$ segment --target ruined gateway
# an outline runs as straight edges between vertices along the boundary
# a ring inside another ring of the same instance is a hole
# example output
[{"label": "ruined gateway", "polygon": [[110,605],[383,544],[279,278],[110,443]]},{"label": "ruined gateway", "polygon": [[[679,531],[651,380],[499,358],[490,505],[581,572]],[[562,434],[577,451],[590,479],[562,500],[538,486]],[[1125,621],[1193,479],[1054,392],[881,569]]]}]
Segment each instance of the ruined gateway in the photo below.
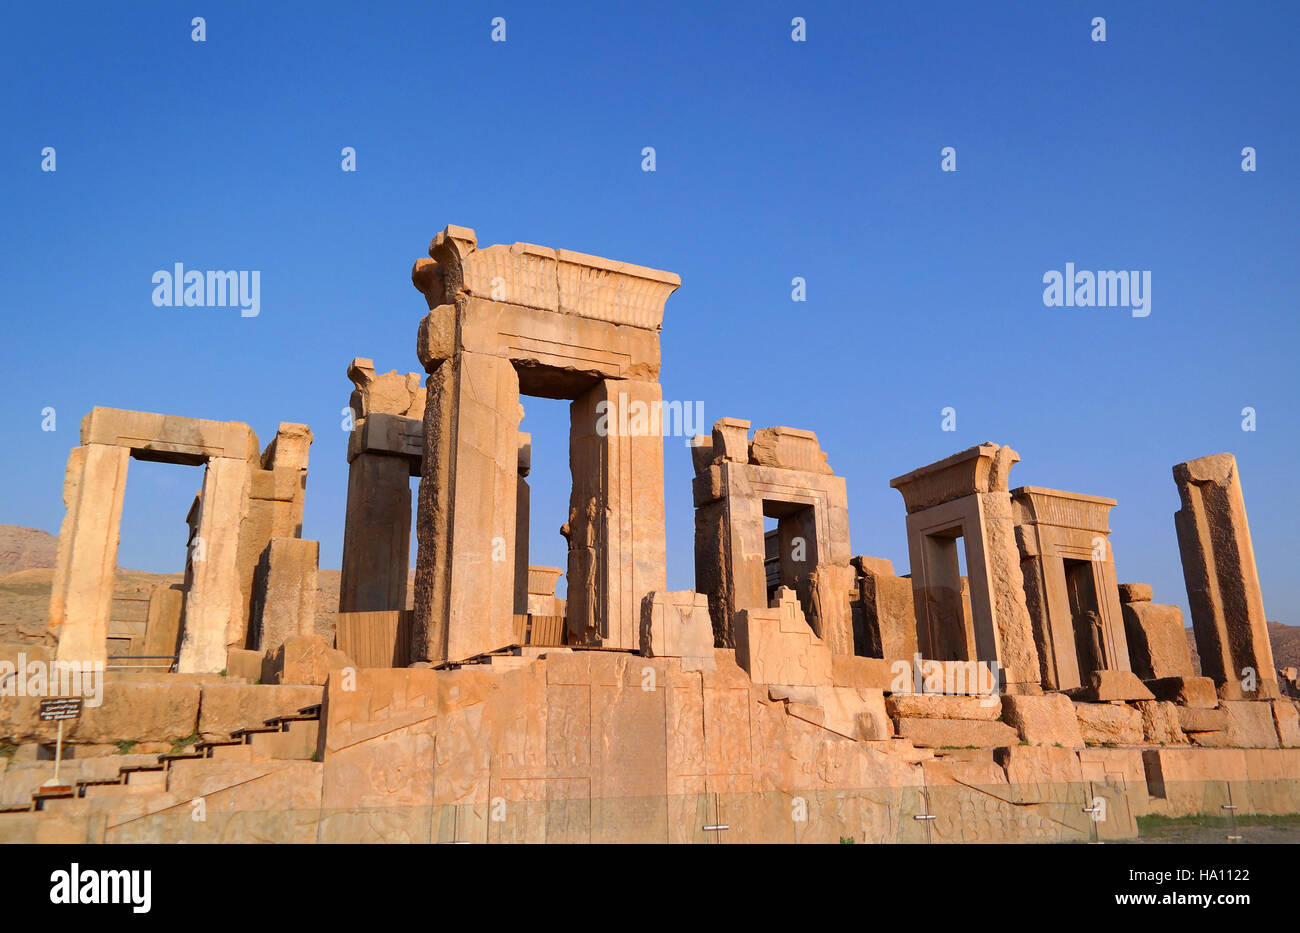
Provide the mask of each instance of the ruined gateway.
[{"label": "ruined gateway", "polygon": [[[479,249],[472,229],[449,226],[411,273],[429,308],[415,335],[421,373],[383,372],[359,356],[346,369],[354,392],[339,612],[328,635],[315,626],[318,543],[301,539],[311,429],[286,422],[264,449],[248,425],[96,407],[86,417],[68,463],[49,626],[58,648],[22,650],[39,661],[109,662],[102,706],[86,709],[64,737],[74,753],[54,786],[42,754],[55,735],[31,696],[0,698],[0,732],[20,750],[0,771],[0,841],[586,842],[1076,841],[1133,837],[1138,815],[1300,812],[1300,725],[1291,678],[1274,670],[1237,465],[1224,453],[1174,466],[1182,506],[1175,520],[1202,674],[1195,674],[1179,608],[1155,603],[1149,585],[1119,582],[1107,525],[1113,498],[1010,484],[1017,451],[985,442],[890,480],[904,504],[911,574],[850,550],[846,489],[812,431],[725,418],[693,440],[696,591],[666,592],[663,436],[626,411],[659,412],[660,327],[677,275],[579,253],[519,243]],[[138,627],[124,631],[110,619],[123,493],[130,458],[206,466],[188,521],[192,538],[183,586],[157,588]],[[569,400],[571,492],[565,569],[528,564],[529,436],[519,431],[525,395]],[[416,571],[410,588],[411,478],[419,476]],[[166,661],[148,671],[112,661],[142,656]]]}]

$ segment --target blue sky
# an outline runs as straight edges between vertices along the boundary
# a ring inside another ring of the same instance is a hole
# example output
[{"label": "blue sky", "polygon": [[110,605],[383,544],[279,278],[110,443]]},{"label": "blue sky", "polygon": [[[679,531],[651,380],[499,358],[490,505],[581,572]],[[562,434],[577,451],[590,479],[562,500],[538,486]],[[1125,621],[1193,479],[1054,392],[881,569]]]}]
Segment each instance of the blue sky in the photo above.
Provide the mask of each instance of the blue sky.
[{"label": "blue sky", "polygon": [[[347,362],[372,356],[380,369],[419,370],[413,343],[425,303],[408,281],[411,264],[448,222],[476,228],[480,244],[527,241],[676,271],[684,285],[667,303],[662,336],[664,398],[704,401],[707,422],[726,416],[813,429],[848,486],[854,551],[907,563],[903,505],[889,478],[987,439],[1021,452],[1011,482],[1117,497],[1112,539],[1120,580],[1152,582],[1158,600],[1186,605],[1174,527],[1173,463],[1226,450],[1238,455],[1269,618],[1300,623],[1294,467],[1297,461],[1297,174],[1300,140],[1293,45],[1300,17],[1297,4],[645,4],[615,9],[549,4],[198,4],[10,5],[0,32],[0,202],[5,220],[0,262],[9,387],[0,400],[0,521],[58,531],[64,465],[82,414],[99,405],[250,422],[265,444],[280,421],[307,422],[315,430],[304,535],[322,541],[322,567],[339,566],[346,487]],[[179,569],[198,470],[132,462],[119,564],[153,571]],[[568,487],[565,405],[529,399],[523,428],[534,432],[533,561],[563,563]],[[153,306],[151,275],[180,261],[188,268],[261,270],[261,313]],[[1152,312],[1044,307],[1042,276],[1065,267],[1151,271]],[[665,444],[670,589],[693,587],[691,461],[679,438]],[[1091,17],[1106,16],[1107,42],[1091,42]],[[191,17],[206,17],[206,43],[191,42]],[[506,17],[507,42],[490,41],[492,17]],[[356,147],[357,172],[340,171],[342,147]],[[1256,147],[1258,172],[1241,171],[1242,147]],[[807,19],[807,42],[790,41],[792,17]],[[792,277],[807,279],[807,302],[791,302]],[[944,146],[956,148],[957,172],[939,170]],[[642,147],[656,148],[657,171],[641,171]],[[56,148],[57,172],[40,171],[45,146]],[[956,409],[957,432],[940,430],[944,407]],[[57,410],[57,431],[40,430],[45,407]],[[1240,429],[1245,406],[1256,409],[1257,431]]]}]

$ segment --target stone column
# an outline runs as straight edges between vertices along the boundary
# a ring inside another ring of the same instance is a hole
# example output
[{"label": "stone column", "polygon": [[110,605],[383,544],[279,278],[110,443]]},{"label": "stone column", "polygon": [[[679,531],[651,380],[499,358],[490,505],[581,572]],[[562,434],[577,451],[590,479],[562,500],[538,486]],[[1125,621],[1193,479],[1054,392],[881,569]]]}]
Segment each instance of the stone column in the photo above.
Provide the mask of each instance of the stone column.
[{"label": "stone column", "polygon": [[1249,696],[1261,698],[1280,696],[1239,475],[1234,456],[1224,453],[1174,465],[1173,472],[1182,503],[1175,520],[1194,631],[1203,675],[1211,677],[1230,699],[1240,695],[1243,669],[1254,669],[1258,690]]},{"label": "stone column", "polygon": [[114,583],[129,453],[128,448],[101,444],[90,444],[74,448],[69,455],[64,486],[65,517],[61,527],[49,607],[48,627],[58,640],[57,659],[63,661],[92,662],[106,660],[108,626]]},{"label": "stone column", "polygon": [[518,427],[521,415],[518,378],[509,360],[465,350],[439,364],[429,377],[424,436],[425,447],[417,523],[419,543],[415,610],[412,627],[412,660],[463,660],[513,643],[515,514],[518,491]]},{"label": "stone column", "polygon": [[666,589],[666,552],[663,481],[663,440],[657,413],[662,397],[658,382],[606,379],[571,404],[570,461],[573,481],[569,524],[568,623],[570,633],[578,642],[632,650],[639,648],[640,608],[644,595]]},{"label": "stone column", "polygon": [[241,525],[248,507],[251,467],[249,461],[230,458],[213,458],[208,462],[202,487],[196,537],[191,555],[192,583],[186,603],[178,667],[180,673],[216,673],[227,667],[227,632],[239,630],[247,609],[248,598],[241,588],[238,556]]},{"label": "stone column", "polygon": [[529,546],[531,501],[529,484],[526,479],[531,468],[531,435],[520,431],[516,508],[514,597],[513,614],[518,615],[528,615],[529,591]]},{"label": "stone column", "polygon": [[405,457],[363,451],[353,457],[349,466],[348,490],[340,582],[339,612],[405,610],[410,556],[411,493],[410,488],[411,465]]}]

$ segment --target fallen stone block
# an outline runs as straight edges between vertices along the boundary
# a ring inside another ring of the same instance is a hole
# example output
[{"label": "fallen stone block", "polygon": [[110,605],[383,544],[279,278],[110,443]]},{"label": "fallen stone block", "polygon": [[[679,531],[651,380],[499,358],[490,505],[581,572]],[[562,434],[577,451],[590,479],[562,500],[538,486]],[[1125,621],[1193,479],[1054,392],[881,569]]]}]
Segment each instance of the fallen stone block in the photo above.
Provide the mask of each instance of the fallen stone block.
[{"label": "fallen stone block", "polygon": [[355,664],[342,652],[329,646],[325,639],[318,636],[294,636],[287,639],[273,656],[268,656],[264,664],[263,683],[323,685],[331,671],[347,668],[355,668]]},{"label": "fallen stone block", "polygon": [[106,686],[100,707],[84,706],[82,714],[71,731],[71,737],[78,742],[102,743],[125,742],[170,742],[191,736],[196,732],[201,688],[196,685],[157,683],[120,683]]},{"label": "fallen stone block", "polygon": [[831,659],[832,682],[835,686],[846,687],[875,688],[889,693],[894,685],[895,677],[893,665],[899,663],[906,666],[907,672],[904,676],[905,682],[910,686],[910,666],[905,662],[893,662],[883,659],[834,654]]},{"label": "fallen stone block", "polygon": [[1074,709],[1085,744],[1138,745],[1143,741],[1142,716],[1137,710],[1127,706],[1107,703],[1083,703],[1075,702]]},{"label": "fallen stone block", "polygon": [[1006,723],[1016,729],[1021,740],[1032,746],[1051,746],[1058,745],[1068,748],[1082,747],[1084,743],[1074,705],[1066,695],[1058,693],[1052,693],[1040,696],[1007,695],[1002,698],[1003,718]]},{"label": "fallen stone block", "polygon": [[910,740],[917,747],[940,748],[994,748],[1019,744],[1019,737],[1014,729],[1003,723],[983,720],[921,719],[915,718],[899,718],[895,723],[897,736]]},{"label": "fallen stone block", "polygon": [[233,681],[254,684],[261,680],[264,657],[262,651],[247,649],[233,649],[228,649],[226,671],[227,678]]}]

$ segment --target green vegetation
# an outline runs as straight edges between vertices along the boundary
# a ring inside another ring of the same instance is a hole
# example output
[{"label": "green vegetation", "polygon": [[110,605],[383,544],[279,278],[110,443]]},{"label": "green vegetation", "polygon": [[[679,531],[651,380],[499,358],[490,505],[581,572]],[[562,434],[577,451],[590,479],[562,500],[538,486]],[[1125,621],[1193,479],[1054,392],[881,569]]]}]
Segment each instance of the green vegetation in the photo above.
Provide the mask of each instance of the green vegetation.
[{"label": "green vegetation", "polygon": [[182,754],[186,752],[195,744],[199,741],[200,736],[196,733],[174,743],[169,751],[169,754]]},{"label": "green vegetation", "polygon": [[134,741],[121,740],[114,743],[117,747],[117,754],[122,755],[127,755],[132,753],[132,751],[137,743]]}]

